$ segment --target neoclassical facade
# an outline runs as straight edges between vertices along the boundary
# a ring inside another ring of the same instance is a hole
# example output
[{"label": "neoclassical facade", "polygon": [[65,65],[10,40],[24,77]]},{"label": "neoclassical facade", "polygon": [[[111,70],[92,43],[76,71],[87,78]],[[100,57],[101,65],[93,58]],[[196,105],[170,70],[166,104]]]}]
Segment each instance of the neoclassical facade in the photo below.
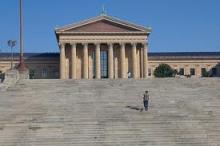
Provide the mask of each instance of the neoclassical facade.
[{"label": "neoclassical facade", "polygon": [[[101,15],[78,23],[69,25],[55,29],[58,45],[59,43],[60,53],[25,53],[24,56],[25,62],[28,67],[31,79],[97,79],[105,78],[114,79],[124,79],[130,77],[136,79],[154,78],[154,70],[161,64],[167,64],[177,71],[180,76],[202,77],[204,72],[208,72],[208,76],[213,77],[220,77],[220,52],[172,52],[154,53],[148,51],[148,38],[151,32],[151,28],[147,28],[105,15]],[[11,68],[11,53],[4,53],[0,52],[0,74],[5,72]],[[19,61],[19,53],[14,53],[14,67],[18,65]]]},{"label": "neoclassical facade", "polygon": [[151,29],[140,26],[111,17],[106,15],[102,15],[97,17],[86,20],[79,23],[62,27],[55,30],[56,34],[59,46],[60,46],[60,79],[90,79],[97,78],[95,79],[106,78],[112,79],[123,78],[128,78],[129,76],[136,79],[141,78],[147,78],[148,73],[148,54],[147,56],[148,48],[148,36],[150,35]]}]

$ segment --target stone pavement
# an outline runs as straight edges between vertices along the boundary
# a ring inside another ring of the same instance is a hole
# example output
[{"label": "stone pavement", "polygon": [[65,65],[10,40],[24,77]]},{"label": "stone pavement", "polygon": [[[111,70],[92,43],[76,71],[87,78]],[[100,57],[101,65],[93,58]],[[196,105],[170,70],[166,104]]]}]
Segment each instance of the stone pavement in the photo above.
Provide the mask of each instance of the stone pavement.
[{"label": "stone pavement", "polygon": [[[100,146],[220,146],[220,79],[216,78],[208,79],[160,79],[138,80],[83,80],[79,81],[69,80],[21,80],[13,87],[4,92],[0,92],[0,146]],[[150,91],[150,111],[141,113],[138,109],[142,108],[142,95],[146,89]]]}]

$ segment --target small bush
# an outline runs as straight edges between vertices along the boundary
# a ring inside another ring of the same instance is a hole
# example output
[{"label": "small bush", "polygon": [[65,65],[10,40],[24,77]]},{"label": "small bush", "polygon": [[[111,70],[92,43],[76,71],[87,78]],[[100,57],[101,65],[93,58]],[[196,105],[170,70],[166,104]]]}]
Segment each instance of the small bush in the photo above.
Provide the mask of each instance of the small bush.
[{"label": "small bush", "polygon": [[203,70],[202,68],[202,77],[209,77],[209,75],[208,71],[204,68]]},{"label": "small bush", "polygon": [[160,64],[154,71],[154,76],[157,77],[162,78],[169,77],[173,77],[175,73],[175,71],[167,64]]},{"label": "small bush", "polygon": [[30,79],[34,79],[35,77],[35,70],[31,69],[29,71],[29,75]]}]

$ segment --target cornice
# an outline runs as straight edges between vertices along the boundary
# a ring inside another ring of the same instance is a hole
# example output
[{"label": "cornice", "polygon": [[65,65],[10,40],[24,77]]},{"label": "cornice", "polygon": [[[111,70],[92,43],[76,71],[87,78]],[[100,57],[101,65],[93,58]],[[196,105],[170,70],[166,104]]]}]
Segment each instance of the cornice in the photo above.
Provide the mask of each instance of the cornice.
[{"label": "cornice", "polygon": [[70,32],[66,32],[58,31],[57,34],[62,35],[148,35],[148,33],[146,32],[132,31],[134,32],[76,32],[72,31]]}]

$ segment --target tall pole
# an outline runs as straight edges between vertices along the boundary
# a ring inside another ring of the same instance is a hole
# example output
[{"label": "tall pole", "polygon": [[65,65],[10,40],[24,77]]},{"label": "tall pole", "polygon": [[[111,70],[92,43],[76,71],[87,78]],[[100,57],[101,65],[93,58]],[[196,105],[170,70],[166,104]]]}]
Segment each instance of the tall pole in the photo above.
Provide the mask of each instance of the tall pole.
[{"label": "tall pole", "polygon": [[20,56],[22,59],[23,55],[23,22],[22,9],[22,2],[24,1],[20,0],[20,10],[19,8],[20,12],[20,15],[19,13],[20,19]]},{"label": "tall pole", "polygon": [[25,71],[26,69],[26,67],[24,63],[23,48],[24,47],[23,40],[23,0],[20,0],[19,14],[20,20],[20,63],[18,67],[19,71]]}]

